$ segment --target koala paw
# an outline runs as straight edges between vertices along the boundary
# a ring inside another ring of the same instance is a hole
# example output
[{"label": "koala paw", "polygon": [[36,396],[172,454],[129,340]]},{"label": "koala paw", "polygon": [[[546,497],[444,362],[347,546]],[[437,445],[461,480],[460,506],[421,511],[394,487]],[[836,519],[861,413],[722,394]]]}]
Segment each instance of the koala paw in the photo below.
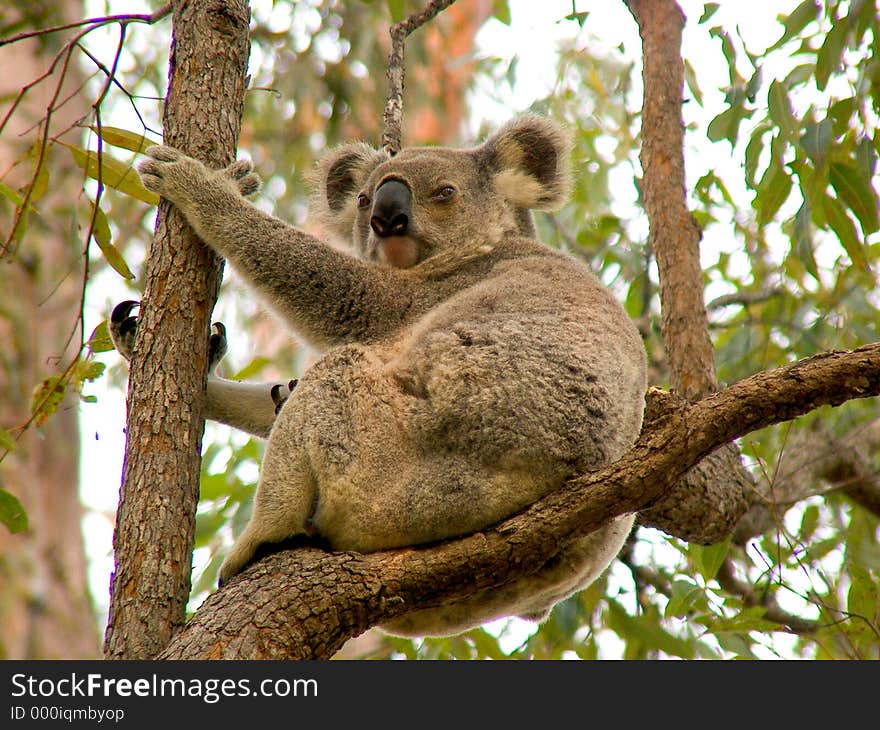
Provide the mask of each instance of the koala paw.
[{"label": "koala paw", "polygon": [[[118,352],[127,360],[131,360],[138,323],[138,318],[130,313],[141,304],[133,300],[126,300],[116,305],[111,314],[109,324],[109,330],[112,341]],[[212,332],[209,338],[208,345],[209,373],[214,370],[227,351],[226,327],[220,321],[212,324]]]},{"label": "koala paw", "polygon": [[286,393],[284,384],[277,384],[271,387],[271,396],[275,406],[275,415],[277,416],[287,399],[298,383],[298,379],[293,379],[288,382]]},{"label": "koala paw", "polygon": [[242,196],[251,196],[261,189],[261,179],[253,170],[252,162],[245,160],[236,161],[221,171],[213,171],[198,161],[169,146],[158,145],[147,148],[144,153],[146,158],[139,163],[137,168],[142,182],[147,189],[160,195],[186,210],[195,192],[219,178],[227,178]]},{"label": "koala paw", "polygon": [[181,203],[181,199],[194,184],[198,184],[208,170],[198,162],[169,146],[158,145],[147,148],[144,153],[147,157],[139,163],[137,168],[144,187],[176,203]]}]

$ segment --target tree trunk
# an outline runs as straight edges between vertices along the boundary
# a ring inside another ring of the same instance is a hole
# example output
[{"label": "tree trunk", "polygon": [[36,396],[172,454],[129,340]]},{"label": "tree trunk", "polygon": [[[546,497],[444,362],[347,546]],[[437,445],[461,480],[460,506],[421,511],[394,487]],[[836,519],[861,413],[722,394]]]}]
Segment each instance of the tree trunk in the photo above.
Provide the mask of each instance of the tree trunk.
[{"label": "tree trunk", "polygon": [[[114,544],[116,568],[112,581],[110,610],[105,638],[105,657],[141,660],[155,656],[183,624],[190,586],[195,517],[198,494],[210,317],[222,277],[222,260],[198,240],[177,211],[164,201],[160,204],[154,241],[147,262],[147,282],[134,355],[130,367],[126,456]],[[164,141],[216,168],[229,164],[234,158],[242,117],[249,49],[249,6],[244,0],[177,0],[173,5],[173,30],[170,81],[165,101]]]},{"label": "tree trunk", "polygon": [[[18,449],[3,460],[0,485],[17,496],[29,515],[29,530],[13,536],[0,525],[0,659],[79,659],[99,656],[99,636],[87,587],[86,562],[80,524],[81,510],[78,495],[79,443],[78,404],[75,396],[69,397],[40,431],[30,427],[18,441]],[[0,262],[0,427],[8,429],[23,425],[29,417],[31,392],[42,379],[55,374],[77,354],[74,346],[65,346],[75,329],[82,291],[83,259],[80,244],[69,235],[69,204],[78,199],[81,172],[53,162],[52,189],[37,205],[44,215],[30,217],[30,233],[14,260]],[[0,48],[0,67],[6,70],[0,79],[0,97],[11,100],[23,84],[42,73],[55,51],[36,39]],[[28,95],[5,131],[0,146],[0,169],[7,170],[25,151],[18,134],[44,116],[57,76],[52,77]],[[75,97],[53,117],[59,128],[65,128],[87,111],[81,97]],[[55,9],[60,22],[80,15],[82,4],[72,0]],[[0,229],[6,237],[12,223],[11,207],[3,203],[0,207]],[[4,179],[13,186],[29,183],[29,165]],[[65,87],[70,93],[83,81],[71,66]]]}]

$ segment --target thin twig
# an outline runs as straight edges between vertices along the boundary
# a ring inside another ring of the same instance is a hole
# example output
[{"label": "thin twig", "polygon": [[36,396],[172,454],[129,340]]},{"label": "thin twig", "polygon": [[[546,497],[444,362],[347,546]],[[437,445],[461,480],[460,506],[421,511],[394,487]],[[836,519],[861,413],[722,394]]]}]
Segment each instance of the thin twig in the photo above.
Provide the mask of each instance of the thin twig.
[{"label": "thin twig", "polygon": [[30,31],[26,31],[4,39],[0,39],[0,47],[31,38],[71,29],[87,25],[92,26],[89,31],[101,26],[116,22],[125,24],[133,22],[152,24],[170,14],[172,7],[170,2],[151,14],[125,14],[84,19],[66,24]]},{"label": "thin twig", "polygon": [[[50,28],[22,33],[0,41],[0,47],[31,37],[68,29],[89,26],[79,32],[66,42],[54,57],[45,72],[21,88],[12,105],[0,122],[1,133],[25,96],[29,91],[54,73],[59,62],[63,59],[59,80],[42,121],[44,128],[33,180],[26,190],[22,204],[17,207],[12,226],[6,239],[0,246],[0,258],[15,253],[14,238],[22,217],[29,206],[35,181],[45,158],[50,132],[51,117],[56,109],[73,51],[76,47],[85,50],[79,43],[83,38],[96,28],[113,23],[119,23],[123,36],[128,24],[134,22],[153,23],[171,13],[171,5],[169,4],[151,14],[145,15],[122,15],[88,19]],[[107,94],[107,85],[101,95],[101,99]],[[113,66],[118,63],[118,56]]]},{"label": "thin twig", "polygon": [[781,287],[775,287],[752,292],[740,292],[719,296],[707,304],[707,310],[717,310],[728,306],[735,305],[747,306],[751,304],[762,303],[785,292]]},{"label": "thin twig", "polygon": [[389,83],[383,117],[382,146],[393,157],[400,151],[402,136],[402,114],[404,79],[404,63],[405,39],[414,31],[432,19],[440,12],[453,4],[456,0],[432,0],[422,12],[414,13],[404,20],[392,25],[390,29],[391,47],[386,75]]}]

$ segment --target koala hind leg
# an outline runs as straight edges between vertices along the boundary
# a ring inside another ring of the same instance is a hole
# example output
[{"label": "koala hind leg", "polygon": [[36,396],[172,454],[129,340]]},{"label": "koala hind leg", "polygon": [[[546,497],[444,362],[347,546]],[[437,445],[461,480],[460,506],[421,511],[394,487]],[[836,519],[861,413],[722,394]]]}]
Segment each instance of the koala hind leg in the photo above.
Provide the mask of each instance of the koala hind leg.
[{"label": "koala hind leg", "polygon": [[[247,526],[237,540],[220,568],[220,585],[224,584],[241,571],[252,561],[259,547],[267,543],[276,543],[299,534],[312,534],[308,522],[313,511],[317,494],[314,480],[305,451],[291,444],[274,444],[271,435],[254,501],[253,513]],[[284,454],[283,458],[271,458],[274,449],[278,449]]]}]

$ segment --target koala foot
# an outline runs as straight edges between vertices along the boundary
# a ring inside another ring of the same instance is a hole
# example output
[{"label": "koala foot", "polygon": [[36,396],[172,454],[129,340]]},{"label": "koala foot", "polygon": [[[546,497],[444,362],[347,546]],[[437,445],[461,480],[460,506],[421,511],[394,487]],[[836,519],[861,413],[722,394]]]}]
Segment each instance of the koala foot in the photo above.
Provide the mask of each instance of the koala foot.
[{"label": "koala foot", "polygon": [[[131,360],[138,323],[138,317],[132,316],[131,312],[141,304],[137,301],[127,300],[116,305],[111,314],[109,324],[109,330],[112,341],[118,352],[127,360]],[[227,351],[227,344],[226,327],[220,321],[212,324],[212,332],[209,338],[208,347],[209,373],[212,373]]]},{"label": "koala foot", "polygon": [[109,325],[109,332],[113,343],[117,350],[126,360],[130,360],[132,356],[137,324],[137,317],[130,315],[133,309],[139,307],[139,302],[132,300],[126,300],[116,305],[111,314]]},{"label": "koala foot", "polygon": [[287,391],[284,390],[285,386],[282,384],[277,384],[272,387],[271,391],[271,395],[273,402],[275,405],[275,415],[277,416],[287,399],[298,383],[298,379],[291,379],[287,385]]}]

